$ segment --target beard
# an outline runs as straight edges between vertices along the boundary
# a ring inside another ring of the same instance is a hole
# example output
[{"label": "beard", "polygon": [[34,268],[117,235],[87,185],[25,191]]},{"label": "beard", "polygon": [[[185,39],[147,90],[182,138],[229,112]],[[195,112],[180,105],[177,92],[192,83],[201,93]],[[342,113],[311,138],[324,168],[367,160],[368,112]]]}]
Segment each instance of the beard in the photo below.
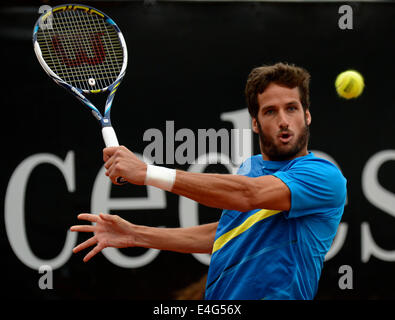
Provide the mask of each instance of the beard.
[{"label": "beard", "polygon": [[[298,137],[294,136],[297,139],[292,144],[284,146],[277,146],[275,142],[273,137],[265,134],[262,129],[259,122],[257,120],[257,124],[259,133],[259,139],[261,150],[261,152],[267,156],[269,160],[274,161],[281,161],[290,160],[296,157],[301,150],[306,147],[309,139],[310,135],[309,127],[305,120],[305,125],[302,131]],[[286,130],[280,130],[279,134],[283,131],[286,132],[290,132],[287,128]]]}]

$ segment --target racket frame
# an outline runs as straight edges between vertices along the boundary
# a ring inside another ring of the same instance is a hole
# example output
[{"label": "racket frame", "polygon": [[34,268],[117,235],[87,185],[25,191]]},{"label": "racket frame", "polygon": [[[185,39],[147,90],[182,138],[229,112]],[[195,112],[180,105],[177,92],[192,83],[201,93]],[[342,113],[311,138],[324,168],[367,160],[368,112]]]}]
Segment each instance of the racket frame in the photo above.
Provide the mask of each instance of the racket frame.
[{"label": "racket frame", "polygon": [[[101,124],[103,137],[105,141],[106,146],[115,146],[119,145],[114,131],[112,127],[110,114],[115,93],[124,77],[128,61],[128,55],[126,43],[121,31],[114,21],[104,13],[97,9],[86,5],[73,4],[55,6],[50,10],[42,14],[37,21],[33,29],[33,44],[35,53],[40,64],[47,74],[60,86],[70,92],[90,110],[94,116]],[[104,88],[92,90],[81,89],[73,86],[63,80],[51,70],[43,58],[40,46],[37,40],[37,33],[41,25],[45,25],[45,21],[55,12],[60,10],[83,10],[90,14],[97,14],[115,29],[118,37],[120,41],[123,52],[123,62],[120,73],[114,82],[110,85]],[[110,92],[107,97],[103,115],[99,110],[85,95],[101,93],[108,91]]]}]

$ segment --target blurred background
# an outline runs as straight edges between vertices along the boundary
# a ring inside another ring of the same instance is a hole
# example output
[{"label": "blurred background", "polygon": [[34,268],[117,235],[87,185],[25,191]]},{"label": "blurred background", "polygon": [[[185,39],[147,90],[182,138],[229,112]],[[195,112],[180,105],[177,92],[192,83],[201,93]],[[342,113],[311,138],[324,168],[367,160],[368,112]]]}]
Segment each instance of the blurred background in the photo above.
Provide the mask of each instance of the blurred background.
[{"label": "blurred background", "polygon": [[[395,4],[388,1],[194,1],[147,1],[77,1],[100,9],[114,19],[124,34],[129,53],[129,62],[126,74],[113,103],[112,122],[121,143],[140,155],[150,143],[143,135],[150,129],[158,129],[175,149],[182,143],[168,135],[167,127],[172,124],[174,131],[189,129],[197,135],[199,129],[248,129],[250,125],[244,97],[245,80],[253,67],[282,61],[302,66],[311,73],[311,109],[312,117],[310,150],[336,163],[348,180],[348,200],[339,230],[325,263],[316,300],[395,299],[395,153],[394,140],[395,102],[394,98]],[[64,1],[2,1],[0,8],[0,31],[2,71],[2,142],[1,207],[2,297],[42,300],[73,299],[196,299],[202,296],[210,255],[195,255],[133,248],[107,251],[85,264],[82,259],[86,252],[72,254],[71,249],[91,235],[68,233],[69,226],[79,223],[77,214],[83,212],[107,212],[117,214],[136,224],[165,227],[180,227],[217,221],[221,211],[202,206],[170,193],[136,186],[111,186],[104,176],[102,158],[103,143],[99,124],[74,97],[54,83],[43,71],[34,54],[32,43],[32,30],[42,5],[56,6]],[[337,74],[348,69],[358,70],[365,78],[366,87],[359,99],[345,100],[337,95],[334,84]],[[228,172],[239,163],[228,165],[215,164],[196,166],[164,161],[167,167],[205,172]],[[40,279],[47,273],[39,268],[49,264],[53,270],[52,289],[40,289]],[[260,152],[255,136],[251,141],[251,154]],[[345,12],[338,9],[344,4],[353,17],[345,21]],[[344,289],[344,270],[348,270],[348,287]],[[238,147],[230,141],[230,149]]]}]

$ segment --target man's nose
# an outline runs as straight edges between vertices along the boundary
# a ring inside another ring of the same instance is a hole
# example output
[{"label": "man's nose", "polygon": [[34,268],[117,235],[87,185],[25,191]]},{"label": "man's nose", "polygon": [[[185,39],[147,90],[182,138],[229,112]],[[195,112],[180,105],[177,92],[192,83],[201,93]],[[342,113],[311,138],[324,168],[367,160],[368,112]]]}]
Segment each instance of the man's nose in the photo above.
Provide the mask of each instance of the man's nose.
[{"label": "man's nose", "polygon": [[278,120],[278,124],[280,128],[281,129],[283,130],[288,128],[289,124],[288,118],[287,117],[285,113],[286,112],[280,111],[278,115],[279,115]]}]

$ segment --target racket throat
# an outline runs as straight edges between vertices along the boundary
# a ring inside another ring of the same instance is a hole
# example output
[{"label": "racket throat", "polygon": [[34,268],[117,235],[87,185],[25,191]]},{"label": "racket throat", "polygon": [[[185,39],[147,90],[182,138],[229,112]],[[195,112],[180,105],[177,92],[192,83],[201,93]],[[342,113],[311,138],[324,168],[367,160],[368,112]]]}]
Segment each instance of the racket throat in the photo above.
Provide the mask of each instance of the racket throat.
[{"label": "racket throat", "polygon": [[[104,120],[102,116],[97,112],[97,111],[93,110],[91,111],[93,115],[97,120],[101,122],[103,126],[107,126],[108,125],[104,123],[103,120]],[[109,127],[110,125],[111,127],[111,123],[109,123]],[[107,121],[109,122],[109,120]]]}]

